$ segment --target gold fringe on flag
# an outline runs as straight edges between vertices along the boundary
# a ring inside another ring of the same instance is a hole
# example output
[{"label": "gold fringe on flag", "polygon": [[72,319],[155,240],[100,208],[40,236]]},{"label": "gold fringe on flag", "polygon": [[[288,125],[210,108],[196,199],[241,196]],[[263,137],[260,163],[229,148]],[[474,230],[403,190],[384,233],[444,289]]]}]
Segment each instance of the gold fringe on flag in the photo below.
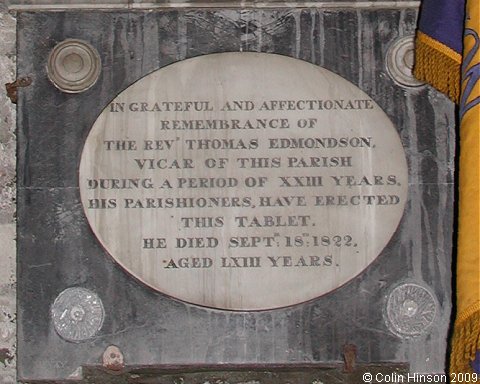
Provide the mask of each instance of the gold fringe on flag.
[{"label": "gold fringe on flag", "polygon": [[446,94],[453,101],[458,103],[460,96],[460,81],[461,55],[452,49],[427,35],[421,31],[417,31],[416,40],[414,74],[418,80],[424,81],[430,84],[441,92]]},{"label": "gold fringe on flag", "polygon": [[460,112],[460,148],[459,171],[459,216],[457,250],[457,315],[454,327],[450,360],[450,373],[473,373],[472,363],[476,355],[480,353],[480,2],[476,0],[467,0],[464,37],[463,44],[463,67]]},{"label": "gold fringe on flag", "polygon": [[475,358],[477,351],[480,350],[480,304],[476,310],[464,319],[457,319],[455,326],[454,335],[452,341],[452,349],[450,357],[450,366],[449,371],[452,373],[473,373],[473,370],[470,364]]}]

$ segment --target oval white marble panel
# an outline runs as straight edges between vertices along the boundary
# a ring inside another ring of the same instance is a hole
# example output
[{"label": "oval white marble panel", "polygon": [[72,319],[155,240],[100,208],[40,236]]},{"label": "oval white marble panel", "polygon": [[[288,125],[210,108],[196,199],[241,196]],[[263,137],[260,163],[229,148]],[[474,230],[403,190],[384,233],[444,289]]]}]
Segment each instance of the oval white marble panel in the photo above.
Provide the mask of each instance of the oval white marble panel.
[{"label": "oval white marble panel", "polygon": [[332,72],[296,59],[265,53],[223,53],[203,56],[178,62],[147,75],[118,95],[103,111],[91,129],[83,150],[79,172],[81,197],[85,213],[93,231],[107,252],[132,275],[160,292],[191,303],[228,310],[256,310],[277,308],[307,301],[332,291],[362,272],[380,254],[395,232],[403,213],[408,191],[407,165],[403,148],[396,130],[383,111],[360,89]]}]

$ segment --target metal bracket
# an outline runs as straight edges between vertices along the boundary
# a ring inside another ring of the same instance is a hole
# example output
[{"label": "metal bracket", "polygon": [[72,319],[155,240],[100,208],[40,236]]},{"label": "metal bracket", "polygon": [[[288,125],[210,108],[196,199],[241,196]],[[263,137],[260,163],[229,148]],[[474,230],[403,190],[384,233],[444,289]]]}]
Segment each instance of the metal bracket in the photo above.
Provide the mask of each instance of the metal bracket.
[{"label": "metal bracket", "polygon": [[13,104],[17,104],[18,96],[18,92],[17,92],[19,87],[25,87],[29,86],[32,82],[32,79],[29,77],[26,77],[22,78],[17,78],[14,82],[10,83],[6,83],[5,86],[7,94]]}]

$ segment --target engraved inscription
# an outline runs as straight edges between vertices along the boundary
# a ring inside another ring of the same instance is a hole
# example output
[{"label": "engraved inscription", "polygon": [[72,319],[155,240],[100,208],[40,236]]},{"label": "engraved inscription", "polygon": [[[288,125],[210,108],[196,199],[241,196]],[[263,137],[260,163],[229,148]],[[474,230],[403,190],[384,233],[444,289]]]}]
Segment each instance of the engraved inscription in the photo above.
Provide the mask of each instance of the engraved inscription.
[{"label": "engraved inscription", "polygon": [[81,160],[79,181],[82,201],[88,221],[101,244],[125,269],[150,286],[164,293],[192,303],[224,309],[249,310],[276,308],[309,300],[331,291],[360,273],[378,256],[396,230],[407,198],[408,181],[406,160],[398,134],[386,115],[367,95],[347,81],[326,70],[301,61],[276,55],[252,53],[228,53],[203,56],[174,64],[145,77],[117,96],[105,109],[95,123],[86,141]]}]

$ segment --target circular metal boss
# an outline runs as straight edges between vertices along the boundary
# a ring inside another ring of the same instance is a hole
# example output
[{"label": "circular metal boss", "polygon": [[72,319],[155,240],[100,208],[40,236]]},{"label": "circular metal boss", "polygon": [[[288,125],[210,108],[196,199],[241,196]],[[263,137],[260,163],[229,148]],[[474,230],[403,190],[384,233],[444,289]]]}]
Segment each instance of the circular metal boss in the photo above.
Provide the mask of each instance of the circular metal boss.
[{"label": "circular metal boss", "polygon": [[426,332],[433,322],[437,314],[437,301],[431,292],[425,288],[415,283],[405,283],[394,288],[389,295],[387,300],[385,313],[387,324],[392,332],[400,336],[404,336],[409,337],[418,336]]},{"label": "circular metal boss", "polygon": [[400,85],[407,87],[419,87],[424,85],[425,83],[418,80],[413,76],[414,56],[414,35],[399,38],[391,45],[387,52],[386,63],[387,70],[392,79]]},{"label": "circular metal boss", "polygon": [[88,339],[92,337],[101,329],[104,318],[104,307],[98,295],[88,289],[75,287],[76,288],[69,288],[60,293],[55,300],[51,309],[51,314],[56,332],[63,338],[68,341],[75,342],[80,342]]},{"label": "circular metal boss", "polygon": [[100,75],[101,67],[101,62],[100,57],[96,49],[86,42],[76,39],[67,39],[55,46],[49,56],[47,66],[47,73],[50,80],[57,88],[66,93],[79,93],[88,89],[94,85]]}]

